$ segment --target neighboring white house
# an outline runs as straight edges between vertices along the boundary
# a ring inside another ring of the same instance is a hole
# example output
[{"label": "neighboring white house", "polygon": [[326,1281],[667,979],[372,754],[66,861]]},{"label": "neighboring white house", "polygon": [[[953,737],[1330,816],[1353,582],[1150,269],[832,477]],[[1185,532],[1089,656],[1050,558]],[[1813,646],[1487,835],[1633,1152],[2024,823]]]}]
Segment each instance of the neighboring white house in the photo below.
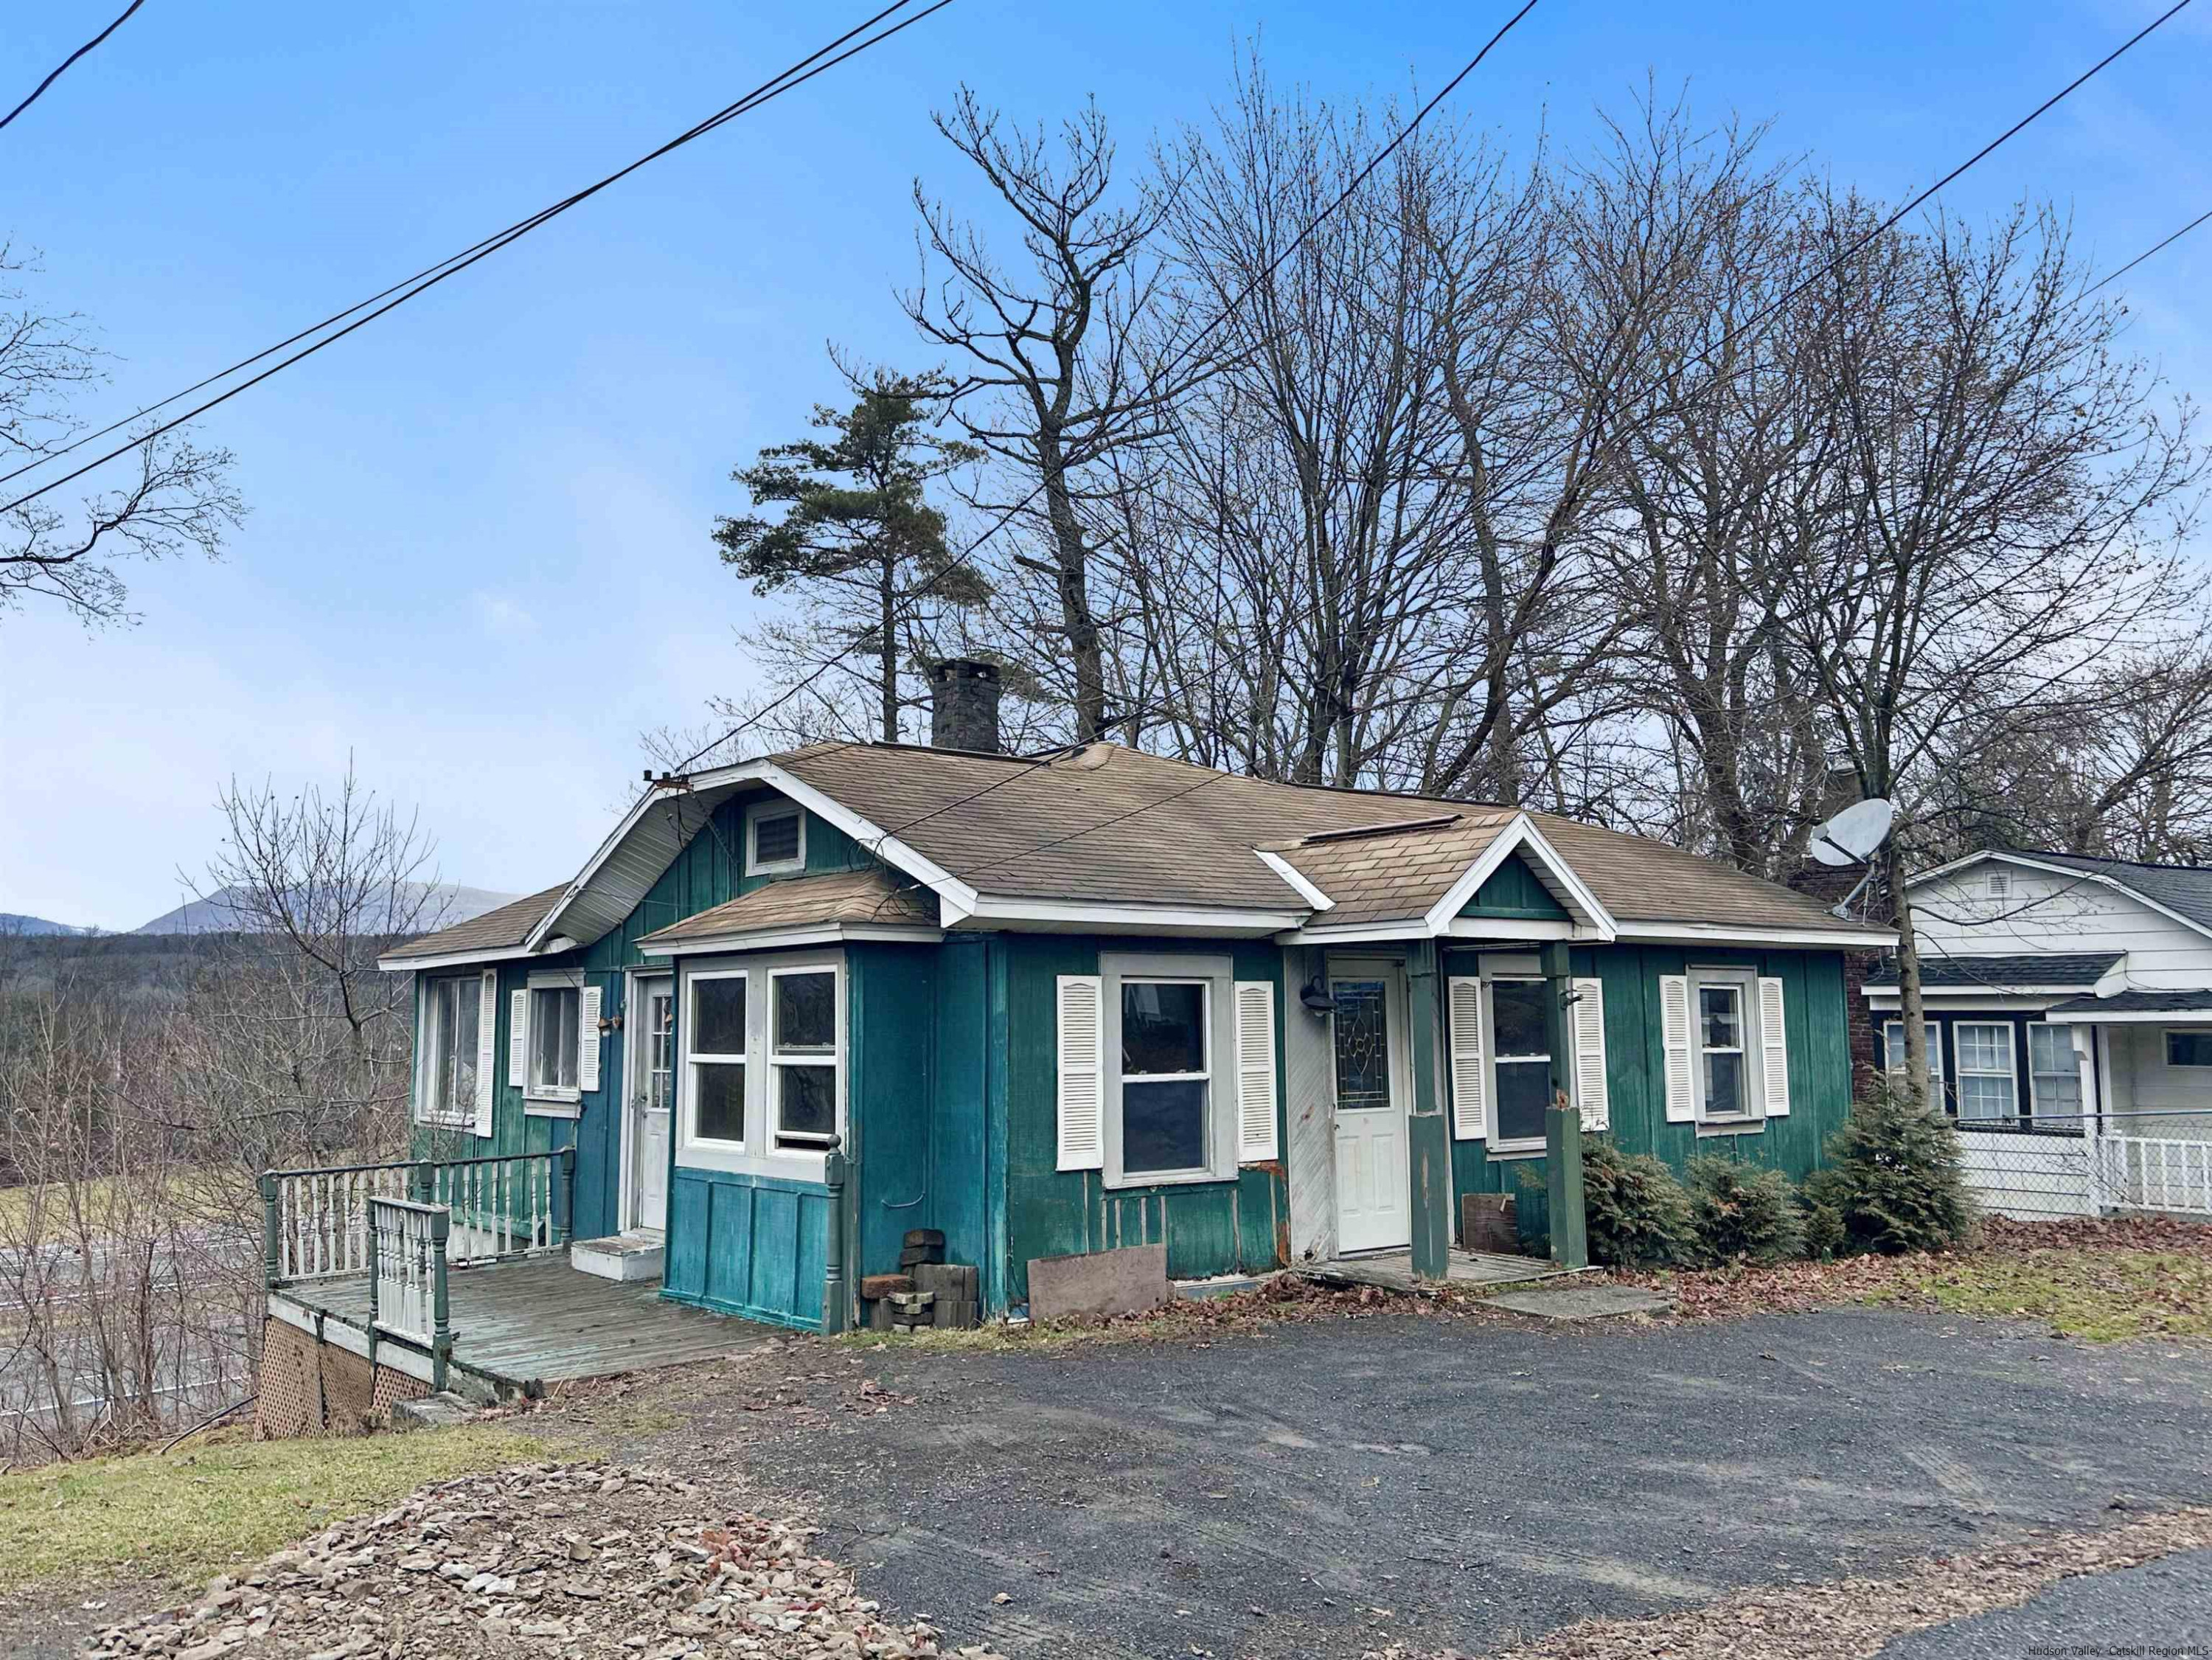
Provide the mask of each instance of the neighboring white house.
[{"label": "neighboring white house", "polygon": [[[2086,1214],[2113,1207],[2212,1212],[2212,870],[2049,853],[1988,850],[1922,873],[1909,882],[1934,1073],[1966,1140],[1968,1174],[1991,1207],[2021,1216]],[[1894,1069],[1904,1064],[1896,970],[1891,965],[1866,983],[1881,1061]]]}]

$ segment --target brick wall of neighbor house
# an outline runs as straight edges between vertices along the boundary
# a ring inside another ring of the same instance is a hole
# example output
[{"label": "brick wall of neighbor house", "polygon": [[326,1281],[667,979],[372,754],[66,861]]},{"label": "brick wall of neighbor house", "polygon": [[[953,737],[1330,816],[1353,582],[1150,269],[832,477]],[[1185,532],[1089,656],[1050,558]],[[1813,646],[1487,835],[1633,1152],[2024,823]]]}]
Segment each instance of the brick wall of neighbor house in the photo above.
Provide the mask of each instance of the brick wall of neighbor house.
[{"label": "brick wall of neighbor house", "polygon": [[1283,1161],[1243,1166],[1234,1182],[1107,1189],[1097,1171],[1061,1171],[1057,1169],[1057,976],[1098,972],[1101,952],[1190,951],[1232,957],[1236,977],[1276,986],[1276,1076],[1283,1076],[1281,952],[1271,940],[1199,941],[1031,934],[998,935],[991,950],[1003,954],[1005,1195],[1004,1296],[1008,1306],[1027,1301],[1027,1264],[1031,1259],[1139,1244],[1165,1244],[1170,1276],[1182,1280],[1272,1269],[1288,1263],[1288,1200]]},{"label": "brick wall of neighbor house", "polygon": [[[1570,963],[1576,976],[1597,976],[1604,988],[1610,1139],[1626,1152],[1657,1154],[1680,1171],[1697,1153],[1712,1153],[1777,1168],[1800,1180],[1819,1164],[1826,1139],[1844,1122],[1852,1095],[1842,952],[1793,951],[1754,952],[1665,946],[1601,946],[1573,947]],[[1659,983],[1661,976],[1682,973],[1690,964],[1749,967],[1784,981],[1790,1087],[1790,1114],[1753,1132],[1700,1135],[1694,1124],[1668,1122],[1665,1118]],[[1460,1194],[1516,1194],[1524,1236],[1540,1238],[1545,1230],[1543,1194],[1520,1181],[1522,1170],[1540,1180],[1545,1167],[1542,1157],[1491,1158],[1483,1142],[1454,1140],[1455,1219]],[[1446,952],[1446,975],[1475,973],[1475,953]]]}]

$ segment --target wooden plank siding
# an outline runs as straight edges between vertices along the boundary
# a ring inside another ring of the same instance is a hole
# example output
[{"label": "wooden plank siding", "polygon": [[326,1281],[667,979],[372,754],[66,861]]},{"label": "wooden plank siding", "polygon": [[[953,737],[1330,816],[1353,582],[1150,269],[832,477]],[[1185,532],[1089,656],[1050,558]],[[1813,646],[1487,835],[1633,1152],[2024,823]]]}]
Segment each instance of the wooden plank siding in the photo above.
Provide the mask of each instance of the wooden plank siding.
[{"label": "wooden plank siding", "polygon": [[[1843,1122],[1850,1107],[1850,1072],[1842,955],[1831,952],[1613,945],[1571,948],[1572,973],[1601,979],[1604,992],[1610,1139],[1625,1152],[1656,1154],[1680,1172],[1693,1155],[1711,1154],[1776,1168],[1799,1180],[1819,1165],[1826,1140]],[[1691,966],[1750,966],[1784,982],[1791,1112],[1754,1132],[1699,1135],[1694,1124],[1665,1121],[1659,977],[1684,972]],[[1545,1193],[1520,1182],[1522,1170],[1540,1183],[1546,1168],[1543,1157],[1491,1158],[1483,1142],[1454,1140],[1455,1210],[1459,1194],[1488,1192],[1516,1195],[1524,1240],[1538,1241],[1547,1235]],[[1448,951],[1447,974],[1476,973],[1475,952]]]},{"label": "wooden plank siding", "polygon": [[[1287,1265],[1289,1208],[1283,1162],[1243,1166],[1232,1182],[1139,1186],[1109,1190],[1097,1171],[1060,1171],[1057,1165],[1057,976],[1097,973],[1102,952],[1193,952],[1231,956],[1237,980],[1265,981],[1276,988],[1276,1074],[1283,1077],[1281,952],[1272,940],[1202,941],[1006,933],[993,949],[1004,958],[1005,1177],[1004,1306],[1027,1302],[1027,1264],[1035,1258],[1143,1244],[1165,1244],[1169,1274],[1179,1280],[1262,1271]],[[1215,1111],[1233,1111],[1234,1073],[1228,1057],[1215,1058]],[[1277,1143],[1284,1145],[1279,1085]]]},{"label": "wooden plank siding", "polygon": [[1458,914],[1462,916],[1514,920],[1569,921],[1569,913],[1545,887],[1521,854],[1514,853],[1485,880]]}]

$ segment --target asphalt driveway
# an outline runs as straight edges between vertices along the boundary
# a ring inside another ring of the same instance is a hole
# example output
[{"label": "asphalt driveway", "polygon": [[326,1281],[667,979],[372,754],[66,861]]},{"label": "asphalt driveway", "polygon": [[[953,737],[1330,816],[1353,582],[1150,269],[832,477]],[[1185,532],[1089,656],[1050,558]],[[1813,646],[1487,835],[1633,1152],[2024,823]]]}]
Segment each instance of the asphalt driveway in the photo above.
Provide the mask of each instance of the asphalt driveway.
[{"label": "asphalt driveway", "polygon": [[[1537,1329],[1400,1315],[1275,1326],[1180,1347],[1124,1342],[969,1354],[890,1348],[864,1353],[859,1369],[912,1404],[771,1434],[734,1396],[707,1396],[636,1451],[710,1479],[742,1468],[751,1485],[811,1501],[826,1529],[822,1542],[891,1608],[1018,1656],[1354,1655],[1392,1643],[1479,1652],[1585,1618],[1663,1614],[1744,1587],[1832,1579],[2018,1538],[2037,1527],[2095,1527],[2119,1512],[2212,1501],[2212,1351],[2151,1344],[2091,1347],[2009,1326],[1856,1310],[1708,1323]],[[2147,1586],[2200,1583],[2195,1566],[2107,1593],[2083,1640],[2123,1641],[2109,1627]]]}]

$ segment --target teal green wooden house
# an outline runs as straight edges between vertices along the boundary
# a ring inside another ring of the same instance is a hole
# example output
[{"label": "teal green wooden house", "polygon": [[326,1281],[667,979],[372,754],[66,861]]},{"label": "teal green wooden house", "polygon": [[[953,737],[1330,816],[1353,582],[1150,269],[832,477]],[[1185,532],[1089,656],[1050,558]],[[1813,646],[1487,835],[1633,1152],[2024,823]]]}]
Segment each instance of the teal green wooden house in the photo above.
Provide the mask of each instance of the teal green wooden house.
[{"label": "teal green wooden house", "polygon": [[[1036,1260],[1163,1244],[1170,1276],[1190,1280],[1368,1253],[1409,1252],[1414,1272],[1443,1274],[1467,1193],[1526,1193],[1556,1090],[1570,1097],[1585,1129],[1676,1163],[1714,1150],[1803,1176],[1848,1110],[1851,1085],[1843,955],[1892,941],[1793,892],[1663,844],[1534,812],[1253,781],[1103,743],[1026,760],[994,752],[997,683],[987,665],[940,669],[937,731],[963,733],[969,749],[830,742],[658,782],[568,883],[391,952],[385,966],[416,976],[418,1134],[459,1152],[573,1149],[572,1233],[658,1243],[664,1297],[795,1327],[849,1322],[859,1276],[896,1270],[909,1229],[942,1230],[947,1260],[975,1265],[988,1315],[1023,1312]],[[1541,1231],[1543,1205],[1522,1198],[1524,1226]],[[833,1147],[848,1178],[833,1199]]]}]

